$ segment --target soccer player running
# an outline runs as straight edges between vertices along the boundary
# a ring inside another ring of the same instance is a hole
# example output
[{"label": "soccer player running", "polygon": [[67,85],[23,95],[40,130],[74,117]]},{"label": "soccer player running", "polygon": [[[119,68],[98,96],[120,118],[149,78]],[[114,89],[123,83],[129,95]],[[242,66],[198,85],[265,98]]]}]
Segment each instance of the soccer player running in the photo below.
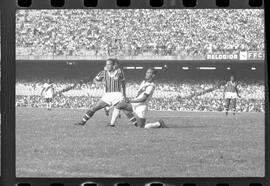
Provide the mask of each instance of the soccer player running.
[{"label": "soccer player running", "polygon": [[52,100],[54,93],[54,88],[52,82],[48,79],[46,83],[43,86],[43,88],[41,92],[41,97],[44,97],[45,101],[47,105],[47,110],[51,110],[52,106]]},{"label": "soccer player running", "polygon": [[[114,66],[115,60],[109,58],[106,62],[106,70],[101,71],[94,79],[93,82],[96,83],[100,82],[104,82],[105,88],[105,92],[101,99],[90,108],[82,118],[80,122],[74,124],[77,125],[85,125],[86,123],[95,113],[97,111],[108,106],[112,106],[115,105],[125,99],[126,95],[125,90],[125,85],[123,74],[113,68]],[[117,115],[118,117],[119,112],[116,113],[114,109],[112,116]],[[108,126],[114,127],[114,123],[111,122]],[[121,91],[121,85],[123,89],[123,92]]]},{"label": "soccer player running", "polygon": [[[137,96],[133,99],[120,102],[115,106],[115,110],[118,110],[118,114],[121,109],[122,109],[132,123],[136,126],[149,129],[150,128],[166,128],[166,126],[163,120],[159,120],[158,122],[152,123],[147,123],[146,125],[146,116],[148,109],[148,104],[152,97],[155,89],[155,85],[153,81],[156,76],[156,71],[151,68],[146,71],[145,80],[143,80],[138,90]],[[112,118],[113,123],[114,125],[117,119],[117,115],[113,115]],[[137,117],[134,116],[136,115]]]},{"label": "soccer player running", "polygon": [[235,82],[235,80],[234,76],[231,76],[230,79],[231,80],[227,82],[224,88],[223,96],[225,99],[225,104],[226,116],[228,115],[229,107],[232,100],[232,105],[233,115],[235,115],[236,109],[236,97],[241,98],[239,94],[237,86],[239,85]]}]

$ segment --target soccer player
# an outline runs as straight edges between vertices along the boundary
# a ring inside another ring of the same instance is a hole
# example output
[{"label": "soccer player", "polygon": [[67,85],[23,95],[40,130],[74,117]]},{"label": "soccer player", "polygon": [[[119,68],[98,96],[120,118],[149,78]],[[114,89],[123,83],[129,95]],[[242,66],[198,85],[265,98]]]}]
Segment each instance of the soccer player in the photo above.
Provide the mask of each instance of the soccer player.
[{"label": "soccer player", "polygon": [[51,110],[52,104],[52,100],[54,93],[54,88],[52,82],[48,79],[46,83],[43,86],[43,88],[41,92],[41,97],[43,96],[47,105],[47,110]]},{"label": "soccer player", "polygon": [[[151,99],[155,89],[155,85],[153,81],[156,76],[156,71],[152,68],[151,68],[146,71],[145,80],[143,80],[138,90],[138,92],[136,98],[129,100],[123,101],[117,104],[115,107],[118,112],[122,109],[132,123],[136,126],[149,129],[150,128],[165,128],[167,127],[162,119],[157,122],[153,123],[147,123],[146,125],[146,116],[148,109],[148,104]],[[112,117],[112,121],[116,123],[117,115],[113,115]],[[136,115],[137,117],[134,116]]]},{"label": "soccer player", "polygon": [[[74,124],[77,125],[85,125],[86,123],[95,113],[97,111],[108,106],[112,106],[116,104],[125,99],[126,95],[125,92],[125,88],[124,83],[125,85],[123,74],[113,68],[114,66],[115,60],[109,58],[106,62],[106,70],[101,71],[94,79],[93,82],[95,83],[102,82],[103,80],[105,87],[105,92],[101,99],[90,108],[87,112],[82,118],[80,122]],[[114,127],[115,126],[111,122],[108,126]],[[113,117],[116,113],[118,116],[118,113],[113,112]],[[123,93],[121,90],[121,85],[123,89]]]},{"label": "soccer player", "polygon": [[226,117],[228,114],[230,103],[232,100],[232,105],[233,115],[235,115],[236,109],[236,97],[241,98],[239,94],[237,86],[239,85],[237,84],[236,84],[234,76],[231,76],[230,79],[231,80],[227,82],[224,88],[224,91],[223,96],[225,99],[225,103]]},{"label": "soccer player", "polygon": [[[123,80],[126,80],[125,79],[124,73],[123,71],[120,67],[119,65],[119,61],[117,60],[115,60],[114,63],[114,70],[118,71],[119,74],[120,72],[123,76]],[[109,111],[113,108],[115,107],[113,106],[108,106],[104,108],[104,109],[106,116],[109,116]],[[124,94],[123,90],[126,89],[125,84],[126,83],[123,83],[122,93],[123,92]],[[107,70],[105,65],[104,70]],[[119,118],[121,118],[121,116],[119,113]],[[126,81],[122,81],[124,82]]]}]

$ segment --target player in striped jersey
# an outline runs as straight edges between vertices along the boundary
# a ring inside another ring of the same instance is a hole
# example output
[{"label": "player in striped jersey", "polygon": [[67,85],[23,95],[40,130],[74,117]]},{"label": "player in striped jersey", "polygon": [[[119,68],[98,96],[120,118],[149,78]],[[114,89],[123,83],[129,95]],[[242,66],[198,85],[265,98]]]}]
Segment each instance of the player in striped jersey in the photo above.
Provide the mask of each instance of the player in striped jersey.
[{"label": "player in striped jersey", "polygon": [[235,82],[234,76],[231,76],[230,79],[231,80],[227,82],[224,88],[224,96],[223,96],[225,99],[225,105],[226,115],[228,115],[228,113],[231,100],[232,102],[233,115],[235,115],[236,109],[236,98],[240,98],[237,86],[239,85]]},{"label": "player in striped jersey", "polygon": [[[136,98],[129,100],[123,101],[118,103],[115,110],[123,110],[124,112],[132,123],[136,126],[138,126],[142,128],[166,128],[166,126],[163,120],[159,120],[158,122],[152,123],[147,123],[146,125],[146,116],[148,109],[148,104],[152,97],[155,89],[155,85],[153,81],[156,76],[156,72],[154,69],[150,68],[151,69],[148,69],[145,76],[145,80],[143,80],[139,88]],[[117,115],[113,116],[112,117],[112,121],[116,123]],[[134,116],[136,115],[137,117]]]},{"label": "player in striped jersey", "polygon": [[[101,99],[88,110],[86,114],[82,117],[81,121],[77,123],[74,124],[78,125],[85,125],[88,120],[95,114],[95,112],[107,106],[111,106],[115,105],[125,99],[126,96],[125,91],[125,85],[124,78],[123,74],[113,68],[114,64],[115,61],[112,59],[108,59],[106,62],[106,70],[101,71],[94,79],[93,81],[94,83],[103,82],[105,87],[105,92]],[[118,113],[113,112],[113,116]],[[115,126],[110,124],[109,124],[108,126]],[[123,92],[121,89],[122,86]]]},{"label": "player in striped jersey", "polygon": [[[114,65],[114,67],[113,68],[117,71],[123,75],[123,79],[125,80],[124,72],[123,71],[119,65],[119,61],[117,60],[115,60]],[[104,109],[106,116],[109,116],[109,111],[113,108],[115,107],[113,106],[108,106],[104,108]],[[104,70],[107,70],[105,65]],[[119,113],[119,118],[121,118],[121,116]],[[126,85],[124,84],[123,84],[124,86]],[[122,90],[123,92],[123,89]]]}]

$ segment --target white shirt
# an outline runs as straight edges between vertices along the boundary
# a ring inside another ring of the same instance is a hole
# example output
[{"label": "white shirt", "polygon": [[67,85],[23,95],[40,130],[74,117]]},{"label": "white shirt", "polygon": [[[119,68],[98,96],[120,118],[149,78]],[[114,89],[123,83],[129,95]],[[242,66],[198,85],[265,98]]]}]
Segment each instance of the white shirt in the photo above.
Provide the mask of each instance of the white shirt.
[{"label": "white shirt", "polygon": [[52,84],[45,83],[43,86],[44,92],[44,98],[52,98],[53,96],[53,88]]},{"label": "white shirt", "polygon": [[152,97],[156,86],[155,85],[153,82],[148,82],[144,80],[144,82],[143,80],[139,88],[138,93],[137,95],[139,95],[135,98],[139,98],[139,99],[143,97],[144,94],[147,94],[148,96],[146,100],[147,101],[141,102],[144,104],[148,104],[148,103],[151,99]]}]

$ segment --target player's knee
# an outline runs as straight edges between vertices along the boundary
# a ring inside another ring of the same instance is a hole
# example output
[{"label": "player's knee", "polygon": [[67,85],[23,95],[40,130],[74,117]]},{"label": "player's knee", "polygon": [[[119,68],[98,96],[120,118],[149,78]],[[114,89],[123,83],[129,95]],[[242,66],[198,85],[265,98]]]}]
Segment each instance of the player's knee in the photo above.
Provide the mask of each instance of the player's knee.
[{"label": "player's knee", "polygon": [[139,118],[137,119],[138,125],[140,128],[144,128],[145,126],[145,122],[147,121],[143,118]]},{"label": "player's knee", "polygon": [[93,105],[90,109],[95,112],[103,108],[104,108],[106,107],[101,104],[97,103],[98,104]]},{"label": "player's knee", "polygon": [[115,107],[118,109],[122,109],[125,108],[125,102],[119,102]]},{"label": "player's knee", "polygon": [[94,113],[98,110],[99,110],[97,106],[94,106],[90,108],[89,111],[89,112]]}]

